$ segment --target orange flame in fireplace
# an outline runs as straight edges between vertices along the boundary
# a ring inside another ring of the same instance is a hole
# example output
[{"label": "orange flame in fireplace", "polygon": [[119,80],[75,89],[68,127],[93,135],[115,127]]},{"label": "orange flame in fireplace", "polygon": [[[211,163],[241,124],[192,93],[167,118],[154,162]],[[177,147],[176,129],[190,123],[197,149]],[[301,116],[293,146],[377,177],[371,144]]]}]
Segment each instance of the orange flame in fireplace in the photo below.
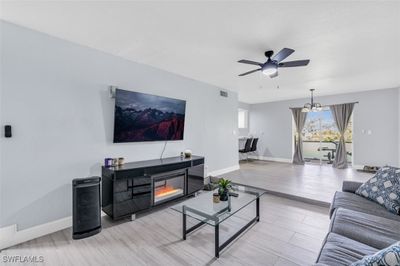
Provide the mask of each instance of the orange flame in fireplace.
[{"label": "orange flame in fireplace", "polygon": [[167,196],[173,194],[174,194],[180,190],[181,189],[177,189],[170,185],[166,185],[165,187],[161,188],[157,188],[155,192],[155,196],[158,197],[162,197]]}]

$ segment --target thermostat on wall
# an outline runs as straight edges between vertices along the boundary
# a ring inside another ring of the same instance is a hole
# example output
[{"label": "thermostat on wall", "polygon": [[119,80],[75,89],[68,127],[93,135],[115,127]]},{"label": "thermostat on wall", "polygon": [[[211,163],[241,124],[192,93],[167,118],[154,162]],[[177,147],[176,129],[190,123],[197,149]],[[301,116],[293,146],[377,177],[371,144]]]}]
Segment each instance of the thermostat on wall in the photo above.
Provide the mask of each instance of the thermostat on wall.
[{"label": "thermostat on wall", "polygon": [[7,138],[11,138],[12,136],[12,130],[11,125],[5,125],[4,130],[6,139]]}]

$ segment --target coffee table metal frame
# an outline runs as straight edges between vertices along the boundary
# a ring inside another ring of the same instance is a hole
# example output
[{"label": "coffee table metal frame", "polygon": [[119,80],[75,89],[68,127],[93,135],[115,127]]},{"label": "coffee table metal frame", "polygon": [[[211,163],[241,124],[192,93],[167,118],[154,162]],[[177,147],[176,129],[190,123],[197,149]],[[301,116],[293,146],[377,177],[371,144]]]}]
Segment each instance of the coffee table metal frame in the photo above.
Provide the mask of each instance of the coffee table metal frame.
[{"label": "coffee table metal frame", "polygon": [[[206,220],[210,220],[215,222],[215,257],[219,258],[219,253],[234,240],[239,236],[247,229],[255,223],[259,222],[260,218],[260,196],[262,196],[257,193],[248,191],[246,193],[252,194],[256,195],[255,202],[256,200],[256,216],[244,226],[240,228],[237,232],[224,242],[221,245],[219,242],[219,224],[223,222],[219,222],[218,218],[217,216],[222,213],[226,211],[230,211],[229,205],[225,208],[213,215],[209,215],[197,210],[184,205],[183,207],[182,216],[183,229],[182,232],[183,236],[183,240],[186,240],[187,234],[188,234],[205,224],[207,224],[206,221],[201,221],[193,226],[187,229],[187,212],[191,212],[195,214],[205,218]],[[254,200],[249,202],[244,206],[241,209],[245,208],[248,205],[254,202]]]}]

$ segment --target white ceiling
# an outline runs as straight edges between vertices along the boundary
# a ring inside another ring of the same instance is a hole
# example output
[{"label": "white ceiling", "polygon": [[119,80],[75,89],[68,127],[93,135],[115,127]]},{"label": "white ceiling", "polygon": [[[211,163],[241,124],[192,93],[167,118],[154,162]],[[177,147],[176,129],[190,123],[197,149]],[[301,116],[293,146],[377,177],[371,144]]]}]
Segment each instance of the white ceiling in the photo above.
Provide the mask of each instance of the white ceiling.
[{"label": "white ceiling", "polygon": [[[109,53],[238,92],[240,101],[252,103],[307,97],[309,88],[317,88],[317,96],[366,90],[400,87],[400,2],[373,1],[369,2],[351,1],[305,1],[255,2],[251,1],[231,2],[226,1],[204,2],[134,2],[130,1],[86,2],[79,1],[59,2],[1,2],[1,18],[5,20]],[[257,73],[242,78],[237,75],[257,67],[237,63],[238,59],[265,60],[264,51],[271,49],[277,52],[285,46],[297,50],[286,60],[312,59],[307,67],[281,69],[279,77],[272,79]]]}]

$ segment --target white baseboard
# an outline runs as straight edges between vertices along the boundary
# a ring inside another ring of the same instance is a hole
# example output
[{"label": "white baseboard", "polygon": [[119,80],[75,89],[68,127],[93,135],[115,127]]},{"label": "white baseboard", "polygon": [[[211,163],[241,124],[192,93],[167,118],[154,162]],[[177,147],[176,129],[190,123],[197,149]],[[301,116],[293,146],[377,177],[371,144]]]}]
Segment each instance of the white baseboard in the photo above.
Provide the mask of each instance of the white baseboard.
[{"label": "white baseboard", "polygon": [[42,236],[68,228],[72,226],[72,216],[67,217],[63,218],[57,220],[25,229],[19,231],[16,224],[6,227],[0,228],[0,250],[22,243]]},{"label": "white baseboard", "polygon": [[241,169],[240,168],[239,164],[226,168],[217,170],[209,172],[207,175],[208,176],[216,176],[224,174],[230,172],[237,170]]},{"label": "white baseboard", "polygon": [[[34,239],[62,230],[72,227],[72,216],[68,216],[60,219],[43,224],[32,227],[18,231],[17,225],[16,224],[0,228],[0,250]],[[100,212],[102,217],[106,215],[104,212]]]},{"label": "white baseboard", "polygon": [[352,167],[354,169],[358,170],[359,169],[361,170],[365,167],[362,165],[357,165],[353,164]]},{"label": "white baseboard", "polygon": [[[251,159],[263,160],[270,161],[281,162],[288,163],[292,163],[292,159],[282,158],[271,157],[259,156],[255,156],[253,155],[248,157]],[[350,166],[354,169],[363,169],[364,165],[356,165],[354,164]]]},{"label": "white baseboard", "polygon": [[264,160],[268,161],[281,162],[288,163],[292,163],[292,159],[284,158],[272,157],[260,156],[252,155],[248,157],[251,159]]},{"label": "white baseboard", "polygon": [[17,225],[15,224],[12,225],[0,228],[0,250],[1,250],[10,246],[8,242],[14,237],[17,230]]}]

